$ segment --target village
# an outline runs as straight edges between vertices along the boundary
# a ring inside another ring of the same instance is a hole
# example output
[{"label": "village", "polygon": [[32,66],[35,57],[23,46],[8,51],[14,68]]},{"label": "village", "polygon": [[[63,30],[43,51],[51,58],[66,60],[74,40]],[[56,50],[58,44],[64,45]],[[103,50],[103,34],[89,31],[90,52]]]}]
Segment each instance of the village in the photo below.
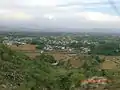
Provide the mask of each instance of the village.
[{"label": "village", "polygon": [[[18,47],[22,46],[23,47],[27,45],[27,48],[31,47],[29,48],[31,49],[27,51],[31,51],[31,50],[33,51],[37,49],[37,51],[45,52],[50,51],[57,51],[64,52],[75,53],[73,54],[80,52],[78,53],[85,54],[86,54],[92,50],[90,49],[88,45],[87,47],[85,46],[84,48],[83,44],[89,45],[94,44],[95,44],[96,46],[97,42],[93,42],[88,40],[81,40],[81,41],[76,39],[74,36],[53,36],[45,37],[47,36],[43,37],[45,36],[37,37],[20,37],[14,38],[14,36],[5,36],[4,38],[3,36],[2,43],[9,46],[13,47],[17,46],[16,47],[20,46]],[[21,47],[20,49],[22,49]],[[79,47],[79,51],[78,49]]]},{"label": "village", "polygon": [[[104,47],[106,48],[107,46],[111,47],[109,49],[113,50],[117,43],[118,45],[115,50],[116,53],[119,53],[120,48],[119,47],[120,46],[118,41],[117,40],[120,38],[116,38],[119,36],[112,36],[112,39],[111,38],[110,40],[111,36],[105,37],[107,36],[101,37],[103,36],[95,36],[87,34],[77,34],[79,35],[69,34],[71,35],[67,34],[69,35],[61,35],[57,36],[53,35],[49,36],[22,36],[8,35],[3,37],[2,39],[2,43],[6,45],[12,49],[15,50],[24,52],[25,54],[31,58],[34,58],[39,55],[43,53],[49,54],[53,56],[57,60],[61,60],[66,61],[70,60],[71,64],[73,64],[74,67],[79,67],[81,64],[81,60],[85,59],[84,58],[84,56],[94,55],[95,54],[99,55],[102,59],[105,58],[106,58],[106,61],[102,64],[103,68],[116,68],[116,65],[118,65],[114,62],[112,61],[117,61],[115,60],[119,59],[119,56],[109,55],[106,56],[105,50]],[[115,41],[116,39],[116,42],[115,45],[110,46],[108,45],[111,45],[106,43],[110,42],[114,40]],[[98,48],[95,48],[99,46],[99,45],[103,45]],[[102,49],[99,48],[103,48],[103,52]],[[109,52],[111,51],[109,50],[108,50]],[[102,52],[97,52],[100,51]]]},{"label": "village", "polygon": [[[108,86],[106,85],[108,85],[113,82],[106,73],[107,79],[104,75],[105,71],[110,70],[116,71],[119,69],[120,61],[120,37],[118,36],[106,36],[100,35],[100,36],[81,34],[76,35],[72,34],[65,34],[67,35],[62,35],[54,36],[56,35],[44,36],[30,36],[8,35],[2,36],[1,41],[2,44],[15,51],[15,52],[19,52],[27,58],[28,58],[28,61],[35,61],[33,60],[39,61],[40,58],[40,62],[38,63],[42,63],[44,59],[45,60],[48,60],[47,62],[51,62],[50,65],[52,67],[56,70],[58,68],[59,71],[63,73],[63,67],[67,70],[74,72],[73,74],[75,74],[74,70],[79,70],[77,71],[78,75],[76,76],[79,76],[79,71],[80,69],[83,74],[82,69],[85,69],[86,72],[83,73],[85,73],[87,78],[85,78],[79,81],[80,85],[81,84],[79,88],[80,88],[83,90],[89,87],[90,89],[97,88],[94,90],[99,90],[99,88],[101,88],[100,90],[102,90]],[[71,88],[75,86],[73,85],[72,85]],[[51,60],[55,61],[54,62],[50,61]],[[42,57],[42,58],[40,57],[41,55]],[[22,56],[21,59],[22,61]],[[90,70],[91,72],[88,71]],[[78,80],[80,79],[79,77]],[[95,69],[95,73],[94,71]]]}]

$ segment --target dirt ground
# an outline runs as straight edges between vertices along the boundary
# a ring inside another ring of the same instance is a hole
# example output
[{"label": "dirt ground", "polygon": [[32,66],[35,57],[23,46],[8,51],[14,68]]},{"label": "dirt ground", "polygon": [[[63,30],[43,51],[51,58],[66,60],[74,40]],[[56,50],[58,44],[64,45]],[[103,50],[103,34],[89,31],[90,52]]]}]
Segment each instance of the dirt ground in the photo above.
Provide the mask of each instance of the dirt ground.
[{"label": "dirt ground", "polygon": [[11,49],[21,51],[32,51],[32,52],[36,51],[36,46],[34,45],[27,44],[23,45],[18,45],[20,46],[13,45],[9,46]]}]

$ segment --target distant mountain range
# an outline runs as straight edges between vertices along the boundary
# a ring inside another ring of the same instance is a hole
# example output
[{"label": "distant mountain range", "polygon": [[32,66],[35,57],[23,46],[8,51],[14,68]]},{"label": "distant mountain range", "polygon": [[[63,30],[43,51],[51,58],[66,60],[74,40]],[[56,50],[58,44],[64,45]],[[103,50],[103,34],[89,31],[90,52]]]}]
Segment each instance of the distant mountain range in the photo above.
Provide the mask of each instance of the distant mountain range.
[{"label": "distant mountain range", "polygon": [[111,33],[120,33],[120,29],[112,28],[51,28],[53,27],[49,28],[45,27],[43,28],[37,27],[33,26],[35,27],[31,26],[25,26],[27,27],[23,26],[15,26],[5,25],[1,25],[0,27],[0,31],[8,31],[19,32],[23,31],[28,32],[96,32]]}]

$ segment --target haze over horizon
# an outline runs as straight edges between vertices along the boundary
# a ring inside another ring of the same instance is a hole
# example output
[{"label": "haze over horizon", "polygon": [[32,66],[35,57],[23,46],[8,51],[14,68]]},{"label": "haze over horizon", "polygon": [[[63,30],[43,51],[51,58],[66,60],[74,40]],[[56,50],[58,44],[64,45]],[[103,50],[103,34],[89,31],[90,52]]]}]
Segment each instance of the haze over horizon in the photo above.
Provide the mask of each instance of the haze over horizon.
[{"label": "haze over horizon", "polygon": [[[119,32],[120,27],[119,22],[120,24],[120,15],[116,13],[116,12],[109,3],[108,0],[0,0],[0,26],[8,27],[32,28],[28,30],[32,30],[36,29],[45,31],[44,30],[48,29],[52,31],[64,31],[65,28],[68,31],[73,30],[71,29],[72,27],[75,31],[75,28],[77,28],[76,31],[78,31],[82,29],[83,28],[87,31],[92,31],[88,29],[92,29],[93,32],[94,31],[96,31],[91,28],[104,28],[103,33],[104,32],[110,31],[111,28],[112,32]],[[115,4],[118,10],[120,7],[120,1],[116,0],[111,0],[116,3]],[[63,30],[58,29],[60,28],[63,29]],[[112,29],[116,28],[113,31]],[[108,31],[104,31],[104,30],[106,30]]]}]

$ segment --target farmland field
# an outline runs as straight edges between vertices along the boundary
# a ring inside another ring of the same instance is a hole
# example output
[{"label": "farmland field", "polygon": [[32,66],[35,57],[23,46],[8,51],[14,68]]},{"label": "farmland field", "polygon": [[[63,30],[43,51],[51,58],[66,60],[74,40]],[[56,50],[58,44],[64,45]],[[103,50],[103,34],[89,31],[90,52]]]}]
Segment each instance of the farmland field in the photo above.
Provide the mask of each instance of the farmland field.
[{"label": "farmland field", "polygon": [[[73,67],[77,67],[81,66],[81,65],[85,59],[85,55],[79,55],[63,53],[55,52],[57,53],[49,53],[51,52],[47,53],[48,54],[54,56],[55,60],[59,60],[68,61],[69,60]],[[120,56],[100,56],[101,59],[105,59],[105,60],[101,66],[102,69],[117,69],[117,64],[120,64],[119,62]],[[25,54],[31,58],[35,58],[38,54],[39,55],[41,54],[38,52],[25,52]],[[87,54],[86,56],[88,56]]]},{"label": "farmland field", "polygon": [[[53,51],[55,52],[45,52],[45,54],[53,55],[52,56],[56,59],[54,60],[59,60],[68,61],[68,59],[73,67],[77,67],[81,66],[81,65],[85,59],[84,57],[89,55],[82,55],[70,54],[66,52],[57,52]],[[31,45],[27,44],[28,45],[21,45],[17,47],[16,45],[13,45],[9,47],[12,48],[14,50],[22,51],[23,52],[28,56],[31,58],[35,58],[36,56],[40,55],[40,51],[37,51],[35,47],[35,45]],[[119,62],[118,61],[120,60],[120,56],[105,56],[101,55],[99,56],[101,59],[105,59],[105,61],[101,66],[102,69],[117,69],[117,65]]]}]

